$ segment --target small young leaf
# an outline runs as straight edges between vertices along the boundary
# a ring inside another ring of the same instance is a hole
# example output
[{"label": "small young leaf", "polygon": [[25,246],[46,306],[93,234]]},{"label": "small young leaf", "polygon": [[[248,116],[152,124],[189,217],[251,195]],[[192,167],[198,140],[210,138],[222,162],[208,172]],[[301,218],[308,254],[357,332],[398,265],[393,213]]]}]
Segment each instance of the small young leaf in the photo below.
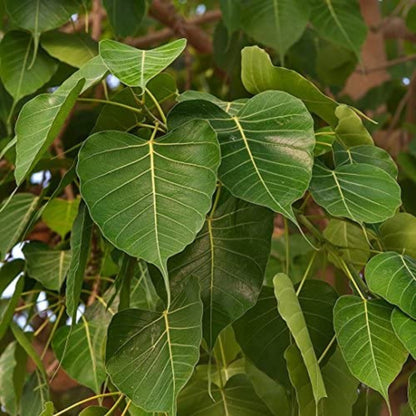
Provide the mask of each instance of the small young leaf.
[{"label": "small young leaf", "polygon": [[147,83],[171,64],[182,52],[186,45],[186,39],[180,39],[154,49],[148,50],[142,50],[111,40],[105,40],[100,42],[100,55],[110,71],[121,80],[124,84],[134,87],[140,87],[144,93]]}]

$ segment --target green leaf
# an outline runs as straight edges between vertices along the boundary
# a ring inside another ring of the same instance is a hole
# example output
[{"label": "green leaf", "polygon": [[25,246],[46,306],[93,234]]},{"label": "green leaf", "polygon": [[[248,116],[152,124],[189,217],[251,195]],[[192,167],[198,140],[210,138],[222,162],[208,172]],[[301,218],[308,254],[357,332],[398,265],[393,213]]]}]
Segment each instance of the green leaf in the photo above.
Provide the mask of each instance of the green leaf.
[{"label": "green leaf", "polygon": [[17,282],[12,297],[9,299],[0,299],[0,339],[3,338],[9,326],[12,321],[15,309],[18,305],[19,300],[24,287],[24,276],[21,276]]},{"label": "green leaf", "polygon": [[178,405],[178,416],[185,416],[197,414],[200,416],[272,416],[272,414],[266,406],[256,394],[250,382],[245,375],[236,375],[231,378],[222,389],[214,384],[211,391],[212,399],[207,390],[207,383],[204,381],[197,380],[189,384],[184,390],[180,397]]},{"label": "green leaf", "polygon": [[402,254],[406,254],[416,259],[416,217],[408,213],[397,213],[396,215],[383,223],[380,227],[380,234],[383,245],[387,250],[397,251]]},{"label": "green leaf", "polygon": [[50,400],[49,388],[47,382],[36,369],[30,376],[26,382],[24,386],[23,392],[20,405],[20,415],[41,415],[46,405]]},{"label": "green leaf", "polygon": [[199,296],[199,286],[196,278],[189,277],[172,287],[172,301],[171,308],[161,313],[134,309],[126,309],[116,314],[109,325],[106,352],[106,367],[112,381],[118,389],[132,399],[133,403],[147,411],[166,412],[176,413],[176,399],[179,392],[188,381],[199,358],[199,347],[201,340],[202,303]]},{"label": "green leaf", "polygon": [[339,257],[351,264],[361,268],[366,264],[368,259],[370,256],[370,248],[362,228],[358,225],[345,220],[337,219],[331,219],[328,224],[323,233],[324,238],[336,247],[338,252],[334,255],[331,251],[329,254],[329,260],[338,267],[342,268],[339,261]]},{"label": "green leaf", "polygon": [[243,0],[241,4],[241,26],[246,33],[256,41],[273,48],[279,53],[280,61],[283,65],[285,55],[288,49],[299,39],[306,28],[309,19],[310,9],[308,2],[300,0],[275,0],[271,1],[257,0]]},{"label": "green leaf", "polygon": [[51,230],[59,234],[63,241],[67,233],[71,230],[78,211],[80,199],[78,198],[71,200],[67,200],[60,198],[53,198],[47,205],[43,211],[42,215],[42,219]]},{"label": "green leaf", "polygon": [[79,414],[79,416],[104,416],[107,414],[108,414],[109,409],[104,407],[96,406],[89,406],[89,407],[82,410]]},{"label": "green leaf", "polygon": [[107,16],[116,36],[126,37],[127,36],[134,36],[138,30],[146,13],[147,4],[145,0],[104,0],[103,4],[107,12]]},{"label": "green leaf", "polygon": [[374,145],[373,139],[368,131],[364,126],[361,119],[354,110],[354,109],[347,105],[341,104],[335,110],[335,114],[338,119],[338,123],[335,128],[335,132],[338,138],[348,147],[364,145]]},{"label": "green leaf", "polygon": [[129,86],[135,86],[139,87],[144,91],[148,82],[172,63],[182,52],[186,45],[186,39],[180,39],[151,50],[142,50],[111,40],[104,40],[100,42],[100,54],[104,62],[112,74],[119,78],[123,83]]},{"label": "green leaf", "polygon": [[7,12],[13,23],[20,28],[31,32],[34,40],[34,55],[37,54],[39,39],[41,33],[59,27],[68,21],[71,15],[78,12],[79,6],[77,0],[56,0],[52,1],[44,0],[24,0],[17,2],[13,0],[5,0]]},{"label": "green leaf", "polygon": [[0,271],[0,296],[3,292],[12,281],[24,270],[25,264],[24,260],[20,259],[14,259],[14,260],[6,262],[1,266]]},{"label": "green leaf", "polygon": [[407,315],[402,312],[398,309],[394,308],[391,315],[391,323],[396,335],[410,354],[411,354],[414,359],[416,356],[416,340],[415,336],[416,332],[416,321],[412,319]]},{"label": "green leaf", "polygon": [[198,277],[201,287],[201,297],[204,304],[203,327],[203,334],[210,350],[213,346],[220,331],[241,316],[251,307],[255,305],[263,281],[265,269],[270,251],[270,241],[273,229],[273,215],[271,211],[234,198],[222,187],[217,192],[212,210],[208,215],[204,226],[193,243],[181,253],[170,260],[168,266],[170,279],[185,278],[192,275]]},{"label": "green leaf", "polygon": [[68,314],[73,320],[74,323],[79,301],[86,267],[88,259],[92,228],[92,222],[85,204],[80,204],[79,211],[74,223],[73,229],[71,233],[71,261],[68,272],[66,290],[66,303]]},{"label": "green leaf", "polygon": [[41,38],[41,46],[53,57],[74,67],[79,68],[81,67],[98,54],[98,45],[88,34],[82,33],[75,33],[71,34],[58,31],[54,31],[43,34]]},{"label": "green leaf", "polygon": [[315,138],[316,142],[314,152],[315,157],[320,156],[327,153],[332,150],[332,146],[336,139],[335,133],[331,127],[327,126],[321,128],[315,132]]},{"label": "green leaf", "polygon": [[16,162],[15,177],[18,185],[23,181],[49,147],[57,135],[70,112],[84,84],[84,80],[80,80],[69,92],[65,89],[60,88],[51,94],[42,94],[37,96],[23,106],[16,123],[16,133],[17,137],[16,152]]},{"label": "green leaf", "polygon": [[285,321],[293,337],[295,342],[299,349],[306,367],[311,383],[313,392],[313,396],[317,405],[322,398],[327,396],[319,365],[314,351],[313,346],[302,310],[300,305],[292,283],[288,276],[282,273],[278,273],[273,280],[275,295],[278,302],[277,307],[280,315]]},{"label": "green leaf", "polygon": [[394,178],[397,178],[398,170],[396,165],[389,153],[383,149],[375,146],[363,145],[359,145],[346,149],[340,146],[335,149],[334,156],[336,165],[341,166],[345,164],[358,163],[372,165],[382,169]]},{"label": "green leaf", "polygon": [[98,132],[88,138],[80,152],[77,170],[81,181],[81,193],[89,208],[93,219],[110,242],[133,257],[138,257],[157,266],[167,278],[167,259],[185,248],[193,240],[205,221],[205,215],[211,206],[211,198],[216,186],[216,173],[219,162],[219,149],[215,133],[205,121],[195,121],[180,127],[159,138],[147,140],[130,134],[114,131]]},{"label": "green leaf", "polygon": [[169,114],[168,125],[175,126],[189,119],[207,119],[216,131],[221,147],[222,159],[219,174],[222,183],[234,196],[253,203],[267,207],[286,216],[296,222],[291,206],[293,202],[302,197],[310,181],[314,142],[313,119],[301,101],[283,92],[268,91],[251,98],[233,117],[209,101],[186,101],[179,104]]},{"label": "green leaf", "polygon": [[380,168],[365,164],[351,164],[338,167],[334,170],[330,170],[320,162],[316,162],[314,167],[310,190],[315,201],[329,212],[333,216],[349,218],[357,222],[375,223],[383,221],[393,216],[396,210],[401,205],[400,192],[400,187],[390,175]]},{"label": "green leaf", "polygon": [[48,401],[43,404],[43,409],[39,416],[53,416],[54,412],[54,405],[52,401]]},{"label": "green leaf", "polygon": [[408,402],[411,409],[413,415],[416,415],[416,374],[414,371],[410,376],[408,382]]},{"label": "green leaf", "polygon": [[99,319],[87,320],[83,315],[80,322],[72,327],[64,326],[58,329],[52,341],[52,346],[55,354],[60,363],[68,375],[79,383],[88,387],[98,394],[106,375],[104,365],[104,346],[107,327],[106,323]]},{"label": "green leaf", "polygon": [[377,391],[388,401],[388,387],[397,376],[407,358],[407,352],[396,336],[390,322],[391,307],[382,300],[363,300],[356,296],[342,296],[336,303],[334,311],[334,324],[338,342],[345,360],[352,374],[368,386]]},{"label": "green leaf", "polygon": [[0,402],[7,413],[14,416],[18,414],[19,401],[23,384],[17,382],[16,372],[24,370],[26,373],[26,360],[19,352],[21,349],[16,342],[11,342],[3,351],[0,357]]},{"label": "green leaf", "polygon": [[239,29],[240,25],[241,15],[241,4],[240,0],[220,0],[220,6],[222,14],[222,19],[229,33],[231,34]]},{"label": "green leaf", "polygon": [[354,52],[359,60],[361,48],[367,34],[367,27],[361,15],[359,4],[357,0],[328,0],[324,1],[318,0],[309,0],[312,7],[311,16],[311,21],[314,27],[321,37],[338,44]]},{"label": "green leaf", "polygon": [[26,96],[35,92],[51,79],[52,75],[56,72],[58,66],[56,61],[50,57],[42,50],[39,51],[33,64],[29,64],[33,54],[33,42],[32,38],[28,33],[15,31],[11,31],[6,33],[0,44],[0,54],[1,58],[0,65],[0,75],[6,89],[14,99],[15,102]]},{"label": "green leaf", "polygon": [[310,111],[316,114],[333,127],[335,128],[338,122],[335,111],[338,105],[334,100],[324,94],[311,82],[293,70],[273,66],[269,55],[262,49],[256,46],[247,47],[242,50],[242,80],[245,87],[250,93],[254,94],[269,90],[279,90],[284,91],[302,100]]},{"label": "green leaf", "polygon": [[47,245],[36,242],[25,244],[23,248],[23,253],[25,257],[27,266],[26,269],[29,276],[38,281],[46,288],[49,289],[59,291],[65,278],[71,262],[71,252],[69,251],[52,250]]},{"label": "green leaf", "polygon": [[385,252],[374,256],[367,264],[365,270],[365,276],[369,289],[374,293],[382,297],[390,303],[397,306],[404,312],[416,319],[416,300],[414,295],[416,288],[416,261],[410,257],[393,252]]}]

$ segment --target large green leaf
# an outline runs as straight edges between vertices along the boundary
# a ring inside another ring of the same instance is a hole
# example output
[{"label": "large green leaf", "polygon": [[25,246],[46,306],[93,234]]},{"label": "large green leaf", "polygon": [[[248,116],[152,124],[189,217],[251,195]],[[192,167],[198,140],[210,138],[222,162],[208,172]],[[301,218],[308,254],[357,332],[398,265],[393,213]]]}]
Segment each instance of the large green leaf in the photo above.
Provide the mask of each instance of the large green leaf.
[{"label": "large green leaf", "polygon": [[310,111],[316,114],[335,128],[338,122],[335,111],[338,105],[334,100],[324,94],[311,82],[293,70],[273,66],[269,55],[262,49],[256,46],[243,48],[242,55],[242,80],[245,87],[250,93],[254,94],[269,90],[282,90],[302,100]]},{"label": "large green leaf", "polygon": [[80,200],[79,198],[68,200],[60,198],[54,198],[46,206],[42,213],[42,219],[51,230],[56,232],[60,235],[62,240],[64,239],[67,233],[71,230],[78,211]]},{"label": "large green leaf", "polygon": [[100,54],[109,70],[125,84],[129,86],[135,86],[139,87],[144,91],[148,82],[167,67],[179,56],[186,46],[186,39],[180,39],[151,50],[142,50],[111,40],[105,40],[100,42]]},{"label": "large green leaf", "polygon": [[407,352],[396,336],[390,322],[391,306],[381,300],[364,300],[356,296],[343,296],[337,301],[334,311],[334,324],[338,342],[346,362],[352,374],[362,382],[380,393],[388,402],[388,387],[398,374],[407,358]]},{"label": "large green leaf", "polygon": [[84,33],[79,33],[69,34],[58,31],[54,31],[43,34],[41,38],[41,47],[46,50],[48,54],[59,60],[77,68],[81,67],[98,54],[98,44],[88,35]]},{"label": "large green leaf", "polygon": [[394,252],[385,252],[377,255],[370,260],[365,269],[365,276],[369,289],[374,293],[382,297],[390,303],[396,305],[404,312],[416,319],[416,300],[415,296],[416,284],[416,260],[408,256],[399,254]]},{"label": "large green leaf", "polygon": [[279,273],[273,279],[275,295],[278,302],[277,307],[280,315],[285,321],[293,337],[296,344],[300,351],[308,373],[312,387],[315,403],[318,404],[321,399],[327,396],[318,361],[314,351],[313,346],[302,310],[301,306],[294,289],[293,284],[289,277],[283,273]]},{"label": "large green leaf", "polygon": [[203,327],[203,333],[210,349],[214,346],[215,341],[220,331],[234,321],[255,304],[262,285],[266,265],[270,250],[270,241],[273,229],[273,214],[269,210],[234,198],[225,189],[220,188],[217,192],[212,210],[208,215],[204,226],[193,243],[181,253],[170,260],[168,266],[170,279],[185,278],[192,275],[198,277],[201,287],[201,296],[204,304]]},{"label": "large green leaf", "polygon": [[35,210],[38,203],[38,197],[36,197],[32,194],[26,193],[15,194],[6,207],[4,204],[0,207],[0,228],[1,232],[0,247],[0,259],[3,259],[12,247],[16,244],[23,233],[31,218]]},{"label": "large green leaf", "polygon": [[352,51],[359,57],[362,45],[366,37],[367,31],[367,27],[362,18],[358,1],[354,0],[310,0],[312,8],[311,17],[311,21],[318,33],[324,38],[330,41],[338,44]]},{"label": "large green leaf", "polygon": [[416,321],[411,318],[407,315],[400,311],[399,309],[395,308],[391,315],[391,323],[395,332],[397,336],[400,340],[409,353],[415,358],[416,356]]},{"label": "large green leaf", "polygon": [[38,46],[40,34],[46,31],[57,28],[69,20],[70,16],[78,11],[79,5],[76,0],[22,0],[18,2],[11,0],[5,0],[7,13],[15,25],[32,33],[34,41],[34,54],[36,54]]},{"label": "large green leaf", "polygon": [[[277,304],[272,288],[264,287],[255,306],[248,311],[245,315],[233,324],[237,339],[244,352],[256,365],[260,369],[275,380],[287,385],[288,381],[285,361],[283,355],[285,350],[290,344],[290,334],[285,322],[276,310]],[[298,298],[301,306],[316,355],[320,357],[332,339],[334,332],[332,324],[332,310],[337,298],[337,294],[329,284],[316,280],[306,280],[300,292]]]},{"label": "large green leaf", "polygon": [[127,36],[134,36],[139,28],[146,12],[147,5],[145,0],[104,0],[103,4],[106,9],[108,18],[116,36],[126,37]]},{"label": "large green leaf", "polygon": [[57,62],[50,57],[42,50],[38,53],[35,60],[29,69],[31,59],[33,52],[33,42],[32,38],[28,33],[15,31],[11,31],[6,33],[0,44],[0,53],[1,57],[0,66],[0,75],[6,89],[12,96],[16,102],[23,97],[33,93],[43,86],[47,82],[48,82],[57,69]]},{"label": "large green leaf", "polygon": [[19,115],[16,125],[17,144],[16,145],[16,163],[15,176],[17,184],[21,183],[47,150],[59,132],[63,123],[70,112],[83,86],[84,82],[83,80],[77,83],[69,93],[65,90],[58,89],[52,94],[43,94],[39,95],[24,105]]},{"label": "large green leaf", "polygon": [[0,271],[0,296],[10,283],[24,270],[25,264],[24,260],[20,259],[14,259],[14,260],[6,262],[1,266]]},{"label": "large green leaf", "polygon": [[47,382],[42,376],[38,370],[35,370],[30,376],[25,383],[21,399],[20,406],[20,415],[40,415],[45,407],[46,403],[50,401],[49,387]]},{"label": "large green leaf", "polygon": [[257,41],[267,46],[274,48],[279,54],[281,63],[284,63],[284,57],[287,51],[301,36],[305,29],[309,19],[310,9],[308,2],[300,0],[275,0],[271,1],[257,0],[243,0],[241,3],[240,17],[241,21],[241,26],[246,33]]},{"label": "large green leaf", "polygon": [[178,416],[185,416],[197,414],[200,416],[272,416],[272,414],[266,406],[256,394],[250,382],[245,375],[234,375],[226,384],[223,388],[213,385],[211,391],[211,398],[207,390],[207,385],[206,381],[196,380],[189,384],[184,390],[180,396],[178,407]]},{"label": "large green leaf", "polygon": [[314,166],[310,190],[315,201],[329,212],[332,216],[346,217],[358,222],[377,223],[385,220],[393,215],[401,203],[400,194],[400,187],[390,175],[380,168],[365,164],[350,164],[341,166],[331,170],[318,161]]},{"label": "large green leaf", "polygon": [[403,254],[406,254],[416,259],[416,217],[408,213],[401,212],[384,222],[380,227],[380,234],[383,245],[386,249],[396,251]]},{"label": "large green leaf", "polygon": [[52,346],[56,356],[63,368],[70,377],[99,394],[101,385],[104,380],[106,375],[104,365],[104,348],[106,332],[106,322],[98,319],[92,320],[88,320],[83,316],[79,322],[72,327],[66,326],[59,328],[54,337],[53,336]]},{"label": "large green leaf", "polygon": [[277,91],[266,91],[252,98],[233,116],[211,102],[198,100],[181,102],[169,114],[168,124],[175,126],[189,119],[208,119],[216,131],[221,145],[222,161],[219,172],[220,178],[225,187],[229,189],[234,196],[259,205],[265,206],[283,214],[296,222],[291,206],[294,201],[302,197],[310,181],[314,143],[313,120],[302,102],[286,93]]},{"label": "large green leaf", "polygon": [[68,272],[66,288],[66,303],[68,314],[75,322],[76,315],[79,301],[87,262],[89,256],[89,252],[92,228],[92,222],[85,204],[80,204],[79,211],[74,223],[73,229],[71,233],[71,261]]},{"label": "large green leaf", "polygon": [[71,262],[71,252],[67,250],[52,250],[46,245],[36,242],[24,245],[23,251],[26,261],[26,269],[29,276],[38,281],[46,288],[59,291],[65,278]]},{"label": "large green leaf", "polygon": [[199,349],[202,333],[201,327],[202,311],[202,304],[199,294],[199,285],[196,278],[189,277],[172,286],[172,303],[170,309],[161,313],[134,309],[125,309],[114,316],[109,326],[106,353],[106,367],[112,381],[118,389],[132,399],[133,403],[147,411],[171,412],[176,415],[176,399],[178,394],[188,381],[199,358]]},{"label": "large green leaf", "polygon": [[346,220],[338,219],[331,219],[328,224],[323,233],[324,238],[337,248],[336,255],[331,252],[329,254],[329,260],[337,266],[341,268],[339,257],[351,264],[362,267],[366,264],[368,259],[370,256],[370,248],[363,230],[360,226]]},{"label": "large green leaf", "polygon": [[127,133],[113,131],[99,132],[89,137],[80,152],[77,171],[81,181],[81,193],[89,207],[93,219],[99,226],[105,237],[114,245],[134,257],[139,257],[157,266],[167,278],[167,259],[182,250],[193,241],[197,233],[202,227],[211,204],[211,198],[216,186],[216,173],[219,162],[219,148],[215,133],[205,121],[194,121],[180,127],[159,138],[147,140]]}]

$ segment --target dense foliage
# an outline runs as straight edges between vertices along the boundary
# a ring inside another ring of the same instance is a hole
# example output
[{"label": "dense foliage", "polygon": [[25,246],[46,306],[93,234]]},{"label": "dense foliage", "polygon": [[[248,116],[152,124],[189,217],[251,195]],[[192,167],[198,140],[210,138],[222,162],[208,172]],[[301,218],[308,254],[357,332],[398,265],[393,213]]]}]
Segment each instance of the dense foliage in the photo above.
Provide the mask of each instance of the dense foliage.
[{"label": "dense foliage", "polygon": [[[203,2],[155,0],[2,0],[0,4],[2,38],[0,44],[0,261],[0,413],[13,416],[92,415],[169,416],[313,416],[416,415],[416,183],[416,146],[412,138],[416,131],[416,6],[413,1],[382,0],[339,0],[208,0]],[[377,44],[383,58],[375,65],[370,63]]]}]

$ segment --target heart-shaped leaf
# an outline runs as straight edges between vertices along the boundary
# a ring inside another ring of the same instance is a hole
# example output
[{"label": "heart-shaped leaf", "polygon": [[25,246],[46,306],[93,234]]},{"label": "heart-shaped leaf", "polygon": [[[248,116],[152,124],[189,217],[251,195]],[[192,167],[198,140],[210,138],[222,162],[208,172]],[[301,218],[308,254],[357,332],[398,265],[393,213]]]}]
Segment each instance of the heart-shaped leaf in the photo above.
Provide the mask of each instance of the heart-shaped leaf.
[{"label": "heart-shaped leaf", "polygon": [[365,164],[354,164],[344,165],[331,170],[318,161],[314,167],[310,190],[315,201],[329,212],[332,216],[346,217],[358,222],[377,223],[385,220],[393,215],[401,203],[399,186],[391,176],[383,170],[377,167]]},{"label": "heart-shaped leaf", "polygon": [[377,255],[370,260],[365,269],[365,275],[368,286],[371,291],[387,300],[388,302],[397,306],[403,311],[412,317],[416,319],[416,299],[415,295],[416,285],[416,261],[410,257],[393,252],[386,252]]},{"label": "heart-shaped leaf", "polygon": [[219,107],[208,101],[186,101],[179,104],[169,114],[168,124],[176,126],[190,119],[207,119],[216,131],[221,146],[222,160],[219,173],[222,182],[234,196],[269,208],[286,216],[296,222],[291,206],[294,201],[302,197],[310,180],[314,143],[313,121],[309,113],[301,101],[283,92],[275,91],[268,91],[251,98],[233,117]]},{"label": "heart-shaped leaf", "polygon": [[176,399],[178,394],[188,381],[199,358],[199,349],[202,333],[201,327],[202,311],[202,304],[199,294],[199,285],[196,278],[189,277],[172,286],[172,303],[170,309],[163,312],[154,312],[137,309],[125,309],[114,316],[109,326],[106,351],[106,367],[113,383],[137,405],[147,411],[176,413]]},{"label": "heart-shaped leaf", "polygon": [[170,260],[168,264],[170,279],[185,278],[192,275],[198,277],[201,287],[201,297],[204,303],[203,330],[204,337],[210,349],[214,346],[215,341],[220,331],[234,321],[255,304],[262,285],[265,269],[270,251],[270,241],[273,229],[273,214],[269,210],[234,198],[225,189],[220,188],[217,192],[212,210],[208,215],[204,226],[193,243],[181,253]]},{"label": "heart-shaped leaf", "polygon": [[256,46],[245,47],[242,51],[242,80],[245,87],[250,93],[255,94],[268,90],[279,90],[284,91],[302,100],[310,111],[316,114],[335,128],[338,122],[335,113],[338,103],[331,98],[322,93],[314,84],[296,72],[287,68],[273,66],[270,56],[262,49]]},{"label": "heart-shaped leaf", "polygon": [[195,121],[180,127],[159,138],[147,140],[124,132],[112,131],[98,132],[88,138],[80,152],[77,170],[81,181],[81,193],[89,208],[93,220],[98,224],[104,235],[112,244],[134,257],[138,257],[157,266],[167,278],[167,259],[182,250],[193,241],[197,233],[202,227],[211,204],[211,198],[216,186],[216,174],[220,157],[215,133],[205,121]]},{"label": "heart-shaped leaf", "polygon": [[300,352],[306,367],[312,387],[313,396],[317,405],[322,398],[327,397],[324,383],[316,355],[314,351],[313,346],[302,310],[292,282],[288,276],[282,273],[278,273],[273,280],[275,295],[278,302],[277,307],[280,315],[285,321],[289,329]]},{"label": "heart-shaped leaf", "polygon": [[118,77],[124,84],[134,87],[139,87],[144,91],[148,82],[154,77],[170,65],[182,52],[186,45],[186,39],[180,39],[154,49],[148,50],[142,50],[111,40],[105,40],[100,42],[100,54],[111,73]]},{"label": "heart-shaped leaf", "polygon": [[334,324],[338,342],[346,362],[352,374],[368,386],[379,392],[388,403],[388,387],[397,376],[407,358],[407,352],[395,334],[390,322],[391,306],[381,300],[365,300],[355,296],[342,296],[337,302],[334,309]]}]

